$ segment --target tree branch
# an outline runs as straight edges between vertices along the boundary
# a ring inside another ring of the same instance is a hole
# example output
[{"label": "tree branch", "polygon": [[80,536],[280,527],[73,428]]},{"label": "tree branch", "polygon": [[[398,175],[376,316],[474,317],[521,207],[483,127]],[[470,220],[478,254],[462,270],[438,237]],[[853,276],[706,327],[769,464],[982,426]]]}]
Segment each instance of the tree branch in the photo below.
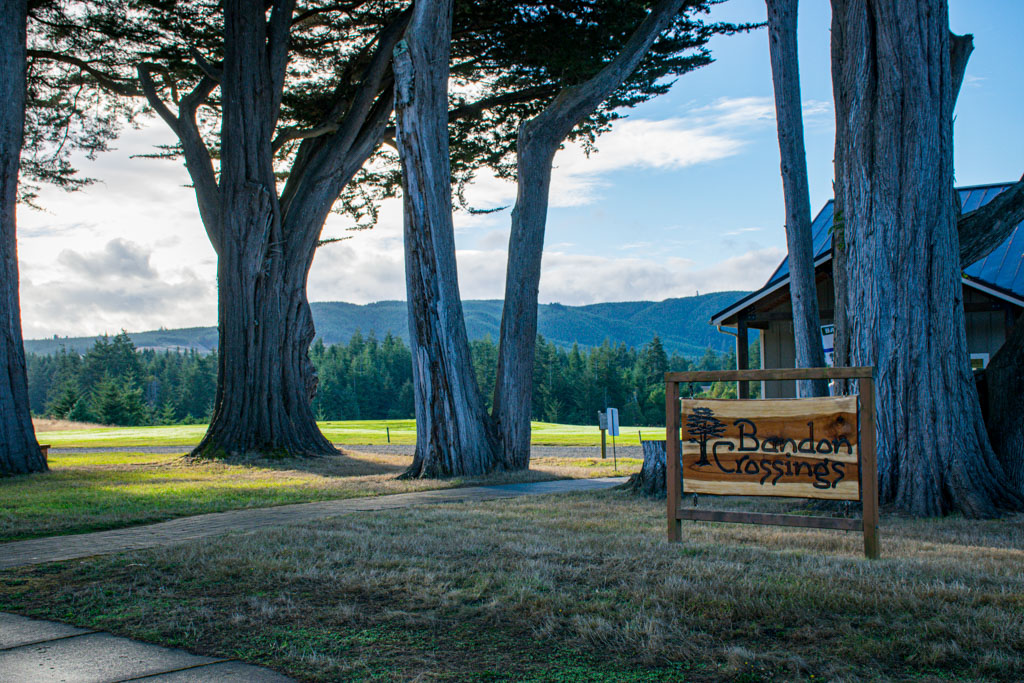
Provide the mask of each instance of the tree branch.
[{"label": "tree branch", "polygon": [[1018,182],[981,207],[968,213],[961,215],[957,223],[960,243],[960,265],[965,268],[986,256],[1003,242],[1024,219],[1024,175]]},{"label": "tree branch", "polygon": [[950,65],[952,81],[952,99],[955,106],[965,74],[968,61],[973,49],[973,35],[969,34],[961,35],[950,33]]},{"label": "tree branch", "polygon": [[174,132],[180,141],[187,169],[192,180],[201,217],[215,251],[220,252],[221,238],[220,203],[219,190],[210,154],[196,123],[196,112],[219,84],[207,75],[180,102],[178,116],[174,114],[160,98],[152,78],[153,64],[143,63],[137,67],[139,81],[149,104]]},{"label": "tree branch", "polygon": [[202,72],[208,77],[218,83],[220,83],[222,78],[222,70],[216,67],[212,64],[193,46],[189,46],[188,50],[193,59]]},{"label": "tree branch", "polygon": [[129,82],[105,73],[85,61],[75,57],[47,50],[29,49],[27,53],[28,57],[63,63],[73,66],[93,77],[100,86],[116,94],[129,97],[137,97],[143,94]]},{"label": "tree branch", "polygon": [[294,12],[295,0],[273,0],[273,5],[267,28],[267,52],[269,71],[274,99],[271,110],[276,121],[280,107],[283,93],[289,54],[289,36],[292,16]]},{"label": "tree branch", "polygon": [[137,73],[142,92],[149,104],[180,139],[179,120],[167,106],[160,97],[152,77],[152,71],[160,67],[149,63],[142,63],[137,66]]},{"label": "tree branch", "polygon": [[531,129],[531,135],[541,134],[555,138],[560,142],[580,120],[598,107],[635,69],[662,32],[680,11],[684,0],[661,0],[652,10],[632,35],[620,53],[594,76],[584,83],[563,89],[543,111],[525,125]]},{"label": "tree branch", "polygon": [[339,128],[338,124],[334,123],[329,123],[308,129],[304,129],[297,127],[288,127],[281,130],[272,143],[272,150],[276,153],[288,142],[299,139],[309,139],[318,137],[336,132]]},{"label": "tree branch", "polygon": [[354,2],[344,3],[337,3],[318,8],[309,9],[298,14],[292,19],[292,25],[294,26],[308,21],[312,18],[321,14],[335,11],[350,12],[365,4],[368,0],[358,0]]},{"label": "tree branch", "polygon": [[[448,121],[453,122],[460,119],[477,117],[485,111],[502,106],[527,102],[542,97],[555,94],[558,90],[555,85],[544,85],[524,89],[487,98],[471,103],[459,106],[449,110]],[[395,137],[395,127],[388,127],[384,132],[384,142],[391,144]]]}]

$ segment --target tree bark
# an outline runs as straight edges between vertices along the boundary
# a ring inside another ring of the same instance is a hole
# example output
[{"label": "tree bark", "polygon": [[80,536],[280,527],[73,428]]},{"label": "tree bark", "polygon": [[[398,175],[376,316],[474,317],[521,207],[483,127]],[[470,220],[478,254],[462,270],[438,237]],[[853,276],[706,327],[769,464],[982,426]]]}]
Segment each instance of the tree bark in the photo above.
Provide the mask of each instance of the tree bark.
[{"label": "tree bark", "polygon": [[882,0],[868,4],[854,0],[833,0],[833,79],[836,96],[837,147],[843,149],[836,166],[848,262],[835,276],[846,280],[852,363],[876,366],[878,444],[881,498],[915,515],[937,515],[959,510],[970,517],[991,517],[1003,509],[1020,509],[1024,500],[1007,485],[1005,474],[989,444],[968,359],[960,277],[960,253],[954,208],[952,138],[953,80],[951,76],[948,18],[946,0],[916,0],[911,3]]},{"label": "tree bark", "polygon": [[[797,20],[798,0],[766,0],[769,35],[770,58],[772,67],[777,125],[786,213],[786,230],[790,276],[790,290],[793,313],[796,367],[823,367],[825,363],[821,332],[812,240],[809,190],[803,130],[797,40]],[[828,396],[828,383],[825,379],[798,381],[798,396]]]},{"label": "tree bark", "polygon": [[291,265],[304,257],[293,252],[284,232],[273,167],[272,145],[287,59],[287,34],[294,2],[284,0],[274,3],[268,21],[263,4],[230,0],[225,3],[225,57],[221,86],[223,105],[220,187],[196,186],[201,206],[204,198],[212,195],[219,205],[214,224],[206,223],[218,253],[218,380],[213,417],[209,429],[193,455],[209,457],[249,454],[272,455],[316,455],[336,452],[317,427],[310,403],[316,380],[307,354],[314,332],[304,287],[286,286]]},{"label": "tree bark", "polygon": [[985,381],[988,407],[987,424],[993,447],[1006,473],[1008,482],[1016,491],[1024,493],[1024,350],[1024,315],[1020,315],[1006,341],[991,360],[985,372]]},{"label": "tree bark", "polygon": [[651,440],[641,442],[644,458],[641,471],[632,475],[620,488],[652,497],[663,497],[667,495],[667,478],[666,441]]},{"label": "tree bark", "polygon": [[662,0],[637,28],[619,55],[592,78],[580,85],[564,89],[541,113],[520,127],[517,149],[517,199],[512,214],[504,302],[499,343],[499,356],[493,406],[501,440],[504,466],[509,469],[528,468],[530,453],[533,369],[537,326],[539,285],[553,158],[566,136],[616,90],[634,70],[662,31],[666,29],[683,5],[682,0]]},{"label": "tree bark", "polygon": [[26,369],[20,315],[19,281],[16,236],[16,209],[19,166],[24,131],[26,60],[26,0],[0,0],[0,98],[0,321],[3,337],[0,341],[0,459],[0,476],[45,471],[48,467],[36,440],[30,414]]},{"label": "tree bark", "polygon": [[404,240],[417,439],[414,460],[404,477],[440,477],[484,474],[501,466],[497,438],[483,402],[472,367],[457,276],[452,209],[447,120],[447,93],[453,0],[415,4],[404,40],[394,50],[396,128],[403,178]]}]

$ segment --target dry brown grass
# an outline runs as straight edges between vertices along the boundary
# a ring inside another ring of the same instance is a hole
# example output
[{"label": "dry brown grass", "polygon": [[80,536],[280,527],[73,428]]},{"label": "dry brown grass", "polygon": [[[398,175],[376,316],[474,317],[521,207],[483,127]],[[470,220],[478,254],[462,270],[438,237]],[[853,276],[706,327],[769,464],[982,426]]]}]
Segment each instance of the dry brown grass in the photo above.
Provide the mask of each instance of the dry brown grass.
[{"label": "dry brown grass", "polygon": [[[163,549],[8,573],[0,586],[0,607],[107,629],[161,643],[263,663],[307,680],[692,680],[697,681],[1024,680],[1024,516],[994,521],[916,520],[883,516],[881,561],[864,561],[859,534],[806,529],[683,523],[683,544],[666,544],[662,502],[639,499],[622,492],[602,492],[351,515],[327,521]],[[793,508],[792,502],[746,502],[742,506],[773,510]],[[735,507],[738,502],[703,498],[702,505]]]},{"label": "dry brown grass", "polygon": [[34,417],[32,420],[34,428],[37,433],[66,430],[74,430],[89,429],[103,427],[104,425],[66,420]]}]

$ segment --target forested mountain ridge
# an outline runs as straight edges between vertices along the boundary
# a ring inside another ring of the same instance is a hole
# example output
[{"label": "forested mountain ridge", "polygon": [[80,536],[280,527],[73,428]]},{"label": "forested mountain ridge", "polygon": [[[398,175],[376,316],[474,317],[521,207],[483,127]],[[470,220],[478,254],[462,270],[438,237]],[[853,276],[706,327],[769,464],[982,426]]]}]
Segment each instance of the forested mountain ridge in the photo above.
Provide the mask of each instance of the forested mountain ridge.
[{"label": "forested mountain ridge", "polygon": [[[641,347],[657,335],[668,353],[699,358],[708,347],[723,352],[733,351],[734,339],[717,331],[709,322],[711,315],[746,294],[740,290],[659,301],[614,302],[577,306],[542,304],[539,311],[539,334],[560,348],[568,349],[575,343],[583,347],[597,347],[607,339],[614,344],[623,343],[628,347]],[[362,305],[340,302],[314,302],[311,306],[318,337],[328,345],[348,342],[356,331],[382,338],[390,332],[408,343],[408,327],[405,301],[383,301]],[[137,348],[194,350],[205,354],[217,346],[217,332],[215,327],[196,327],[130,333]],[[463,303],[470,340],[484,339],[489,335],[494,342],[498,340],[501,312],[501,300],[470,300]],[[62,348],[84,353],[93,346],[96,337],[67,337],[24,341],[28,353],[51,354]]]}]

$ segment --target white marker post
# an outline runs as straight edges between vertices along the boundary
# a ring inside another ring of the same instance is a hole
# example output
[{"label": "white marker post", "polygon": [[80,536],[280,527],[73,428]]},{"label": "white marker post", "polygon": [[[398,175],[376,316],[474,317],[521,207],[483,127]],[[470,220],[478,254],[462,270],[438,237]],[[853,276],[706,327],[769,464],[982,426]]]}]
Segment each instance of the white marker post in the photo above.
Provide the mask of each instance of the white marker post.
[{"label": "white marker post", "polygon": [[617,470],[617,461],[615,447],[615,438],[619,433],[619,419],[618,410],[614,408],[607,408],[607,420],[609,433],[612,437],[613,455],[613,467],[616,472]]}]

